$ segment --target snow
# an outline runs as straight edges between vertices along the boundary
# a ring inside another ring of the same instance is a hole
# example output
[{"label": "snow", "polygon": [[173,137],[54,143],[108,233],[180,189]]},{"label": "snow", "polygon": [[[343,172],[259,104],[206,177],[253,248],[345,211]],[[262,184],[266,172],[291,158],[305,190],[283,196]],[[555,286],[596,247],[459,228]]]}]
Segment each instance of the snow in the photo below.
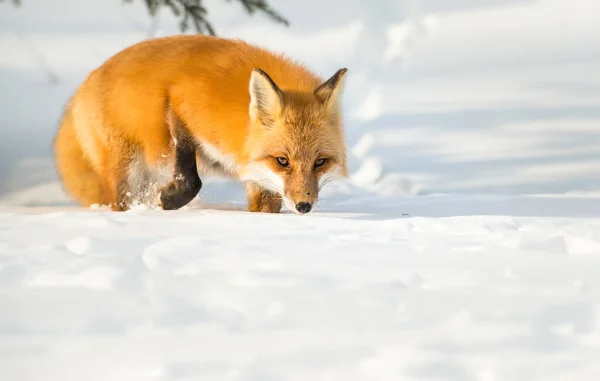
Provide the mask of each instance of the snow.
[{"label": "snow", "polygon": [[[16,210],[10,207],[0,211],[2,252],[0,338],[0,367],[7,380],[185,380],[208,379],[260,380],[344,379],[349,380],[566,380],[594,380],[600,372],[597,360],[600,350],[600,218],[576,216],[542,217],[491,215],[441,217],[401,216],[401,211],[415,209],[409,201],[404,207],[388,206],[388,212],[372,213],[368,202],[352,205],[340,200],[330,211],[299,218],[294,215],[251,215],[234,211],[194,209],[169,214],[149,211],[118,213],[57,208]],[[551,209],[556,198],[534,200]],[[516,202],[497,200],[508,211]]]},{"label": "snow", "polygon": [[[205,178],[200,198],[176,213],[140,208],[117,214],[100,207],[83,209],[69,202],[55,176],[50,145],[64,103],[89,71],[120,49],[145,37],[151,23],[140,6],[77,0],[50,0],[42,2],[24,1],[20,11],[0,3],[0,251],[0,379],[13,381],[148,380],[370,380],[551,381],[600,379],[600,35],[600,4],[594,0],[501,0],[307,1],[270,3],[292,21],[290,29],[246,16],[241,8],[218,0],[207,0],[217,31],[289,53],[327,77],[341,67],[349,67],[344,99],[351,179],[327,186],[314,214],[247,214],[241,184]],[[162,13],[157,35],[176,33],[176,21]]]}]

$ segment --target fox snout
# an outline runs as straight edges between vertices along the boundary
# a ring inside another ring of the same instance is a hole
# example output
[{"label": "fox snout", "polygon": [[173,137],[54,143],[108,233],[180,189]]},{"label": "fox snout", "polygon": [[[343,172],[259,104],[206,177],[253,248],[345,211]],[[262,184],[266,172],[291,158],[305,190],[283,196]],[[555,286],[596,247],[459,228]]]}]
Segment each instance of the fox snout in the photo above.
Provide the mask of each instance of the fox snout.
[{"label": "fox snout", "polygon": [[294,182],[289,183],[285,193],[285,200],[287,207],[296,213],[303,214],[309,213],[312,209],[318,198],[318,188],[316,179],[308,181],[301,181],[299,189],[292,183]]},{"label": "fox snout", "polygon": [[310,203],[306,202],[298,202],[295,207],[298,212],[302,214],[308,213],[312,209],[312,205]]},{"label": "fox snout", "polygon": [[314,198],[290,198],[291,204],[293,205],[289,205],[290,209],[295,212],[302,214],[304,214],[309,213],[312,209],[313,206],[316,201],[316,197]]}]

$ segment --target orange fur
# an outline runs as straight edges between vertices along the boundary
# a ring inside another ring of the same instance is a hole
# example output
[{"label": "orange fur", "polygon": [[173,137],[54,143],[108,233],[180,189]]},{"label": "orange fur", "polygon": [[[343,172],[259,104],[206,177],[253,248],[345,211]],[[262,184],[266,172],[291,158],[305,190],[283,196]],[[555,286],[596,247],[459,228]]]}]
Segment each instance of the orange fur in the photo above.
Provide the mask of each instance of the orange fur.
[{"label": "orange fur", "polygon": [[[284,177],[283,168],[274,167],[273,155],[289,155],[290,165],[284,172],[295,179],[285,181],[286,189],[279,192],[281,197],[298,202],[293,193],[310,189],[314,191],[309,201],[314,203],[318,190],[315,182],[329,169],[337,168],[340,175],[346,176],[346,160],[336,86],[322,87],[323,95],[316,90],[324,81],[303,66],[285,57],[240,41],[206,36],[173,36],[140,42],[116,54],[89,75],[68,104],[54,143],[57,167],[66,189],[81,205],[110,204],[115,211],[130,208],[133,197],[148,203],[154,199],[150,191],[160,191],[166,180],[156,180],[162,172],[173,181],[176,140],[173,135],[174,115],[185,125],[192,137],[203,144],[206,150],[197,153],[198,171],[207,172],[217,167],[215,155],[222,159],[218,173],[250,182],[245,176],[253,163],[268,161],[265,166]],[[264,126],[266,110],[258,110],[254,115],[249,109],[251,102],[250,82],[255,68],[261,68],[282,92],[279,107],[267,116],[273,117],[269,126]],[[269,200],[274,196],[260,193],[269,191],[259,181],[248,188],[249,210],[259,211],[279,209],[271,207],[253,207],[260,199]],[[313,180],[304,179],[318,155],[327,155],[327,165],[313,171]],[[122,185],[133,178],[144,184],[143,191]]]}]

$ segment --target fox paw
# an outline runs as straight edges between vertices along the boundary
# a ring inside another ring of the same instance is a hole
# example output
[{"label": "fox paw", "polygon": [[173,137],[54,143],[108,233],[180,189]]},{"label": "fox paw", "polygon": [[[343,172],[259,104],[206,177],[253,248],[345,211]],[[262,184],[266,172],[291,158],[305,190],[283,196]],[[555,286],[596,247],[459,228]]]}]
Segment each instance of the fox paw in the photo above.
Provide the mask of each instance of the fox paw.
[{"label": "fox paw", "polygon": [[176,210],[186,205],[195,198],[201,188],[202,184],[200,178],[196,177],[195,179],[186,178],[182,179],[174,180],[163,188],[158,195],[158,207],[164,210]]}]

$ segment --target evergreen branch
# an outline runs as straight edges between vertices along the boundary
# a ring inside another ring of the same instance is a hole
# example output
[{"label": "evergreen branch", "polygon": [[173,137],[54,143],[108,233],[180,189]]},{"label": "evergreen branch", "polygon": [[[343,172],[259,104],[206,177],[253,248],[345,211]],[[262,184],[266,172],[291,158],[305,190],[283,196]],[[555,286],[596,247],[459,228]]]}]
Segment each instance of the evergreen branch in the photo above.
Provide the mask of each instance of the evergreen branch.
[{"label": "evergreen branch", "polygon": [[[151,17],[156,17],[158,10],[162,7],[168,7],[176,17],[181,18],[179,26],[182,33],[188,31],[191,20],[197,33],[202,34],[207,33],[210,35],[216,35],[215,30],[208,18],[208,11],[203,4],[203,0],[143,0]],[[238,0],[242,5],[249,15],[253,15],[258,12],[262,12],[273,20],[286,26],[290,26],[288,20],[286,19],[270,7],[266,0]],[[15,6],[21,6],[21,0],[11,0]],[[132,3],[134,0],[121,0],[125,3]],[[1,3],[6,0],[0,0]]]},{"label": "evergreen branch", "polygon": [[277,22],[281,23],[287,27],[289,25],[289,21],[282,16],[270,7],[265,0],[239,0],[250,15],[253,15],[256,11],[260,11],[268,15],[272,19]]}]

